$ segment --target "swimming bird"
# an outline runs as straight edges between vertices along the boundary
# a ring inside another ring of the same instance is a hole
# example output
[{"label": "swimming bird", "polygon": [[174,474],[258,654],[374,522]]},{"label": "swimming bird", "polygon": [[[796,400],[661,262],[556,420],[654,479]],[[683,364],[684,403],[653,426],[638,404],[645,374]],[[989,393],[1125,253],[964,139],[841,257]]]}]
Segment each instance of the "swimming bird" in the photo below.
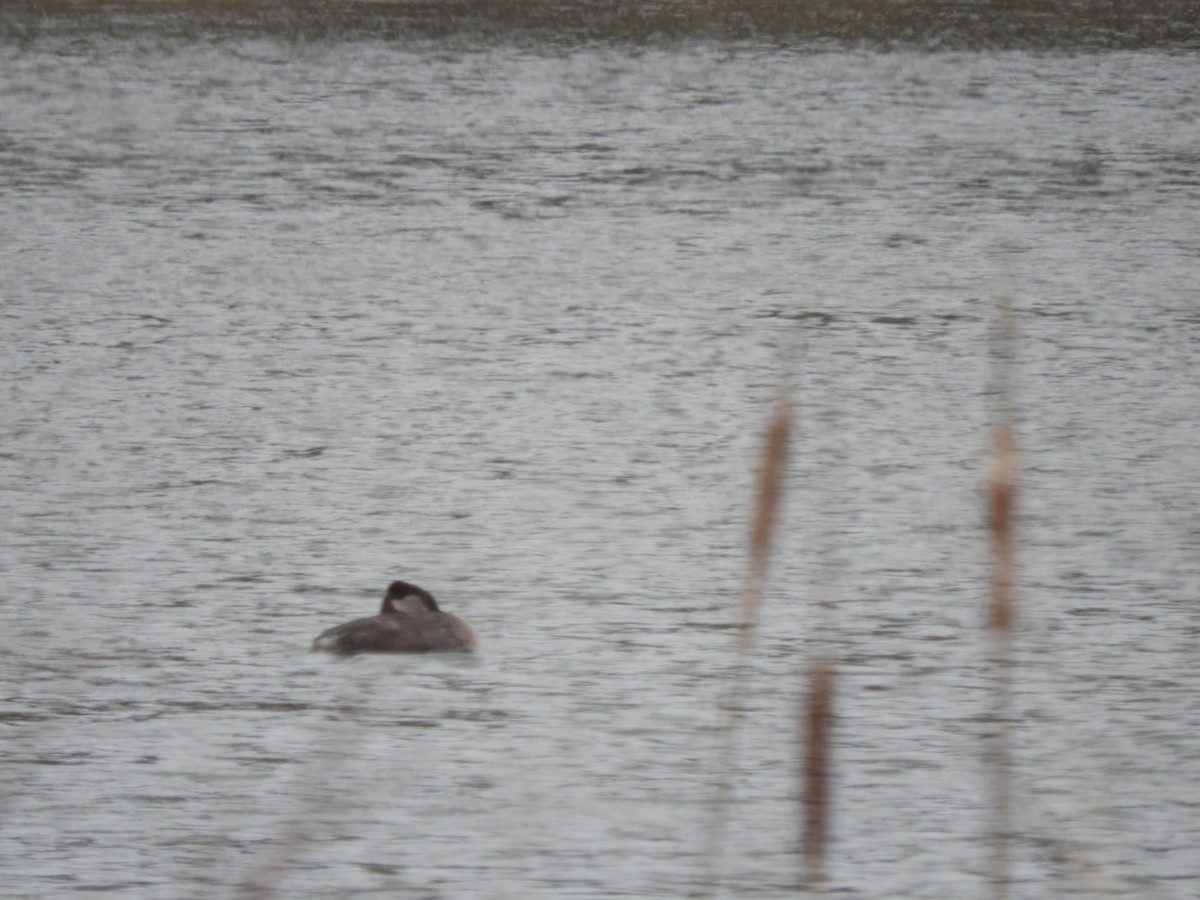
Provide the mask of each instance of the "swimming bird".
[{"label": "swimming bird", "polygon": [[462,617],[441,611],[431,593],[417,586],[401,581],[393,581],[387,589],[378,615],[354,620],[325,630],[313,642],[312,649],[343,654],[376,652],[473,651],[477,644],[477,637],[471,626]]}]

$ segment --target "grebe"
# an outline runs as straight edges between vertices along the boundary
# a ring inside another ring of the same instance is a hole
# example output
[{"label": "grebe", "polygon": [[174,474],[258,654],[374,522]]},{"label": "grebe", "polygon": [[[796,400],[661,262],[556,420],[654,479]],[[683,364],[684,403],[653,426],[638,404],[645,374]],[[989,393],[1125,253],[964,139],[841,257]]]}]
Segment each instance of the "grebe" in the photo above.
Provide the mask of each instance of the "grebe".
[{"label": "grebe", "polygon": [[387,589],[378,615],[351,621],[324,631],[313,642],[312,649],[343,654],[373,652],[473,651],[478,639],[471,626],[459,616],[441,611],[432,595],[423,589],[403,581],[395,581]]}]

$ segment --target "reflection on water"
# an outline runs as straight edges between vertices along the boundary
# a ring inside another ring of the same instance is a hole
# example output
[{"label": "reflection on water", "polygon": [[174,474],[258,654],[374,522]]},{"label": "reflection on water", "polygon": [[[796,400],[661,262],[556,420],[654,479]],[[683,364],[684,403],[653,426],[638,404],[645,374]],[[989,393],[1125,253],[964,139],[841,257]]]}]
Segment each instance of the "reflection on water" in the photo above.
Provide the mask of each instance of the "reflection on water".
[{"label": "reflection on water", "polygon": [[[1196,275],[1200,69],[1188,55],[784,51],[758,45],[558,48],[113,38],[97,32],[0,47],[0,205],[3,543],[3,843],[8,897],[103,891],[152,896],[228,896],[249,883],[272,884],[279,896],[683,896],[695,887],[715,763],[718,706],[733,664],[732,605],[741,575],[755,446],[783,366],[793,369],[798,413],[786,519],[754,664],[726,862],[730,896],[780,896],[796,881],[796,703],[827,571],[818,548],[837,556],[839,697],[830,888],[858,897],[962,897],[982,894],[988,812],[980,749],[988,712],[980,493],[987,407],[989,299],[1005,277],[1014,284],[1020,322],[1019,428],[1024,469],[1014,744],[1019,896],[1193,897],[1199,877],[1191,834],[1200,770],[1197,687]],[[319,630],[367,610],[393,577],[422,583],[480,630],[478,656],[330,659],[306,651]]]}]

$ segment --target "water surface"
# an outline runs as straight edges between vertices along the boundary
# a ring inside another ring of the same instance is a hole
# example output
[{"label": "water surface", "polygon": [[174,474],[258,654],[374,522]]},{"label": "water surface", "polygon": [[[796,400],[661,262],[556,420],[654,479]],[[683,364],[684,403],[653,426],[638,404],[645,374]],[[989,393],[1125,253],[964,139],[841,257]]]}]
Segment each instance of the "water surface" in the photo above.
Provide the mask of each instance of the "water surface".
[{"label": "water surface", "polygon": [[[818,602],[835,598],[839,677],[830,889],[850,896],[952,898],[984,894],[990,810],[980,742],[993,707],[983,611],[986,558],[979,493],[993,397],[988,338],[995,295],[1011,289],[1019,325],[1017,396],[1023,461],[1020,623],[1014,684],[1015,896],[1195,896],[1200,555],[1195,468],[1200,71],[1193,53],[823,52],[750,44],[545,48],[92,36],[0,47],[2,473],[3,840],[8,895],[250,896],[253,882],[284,896],[554,897],[683,896],[696,888],[709,813],[758,439],[784,372],[790,369],[798,412],[786,515],[755,655],[724,869],[729,896],[782,896],[796,883],[798,674],[814,654]],[[319,630],[371,611],[389,579],[414,580],[474,622],[483,642],[476,657],[324,659],[307,651]]]}]

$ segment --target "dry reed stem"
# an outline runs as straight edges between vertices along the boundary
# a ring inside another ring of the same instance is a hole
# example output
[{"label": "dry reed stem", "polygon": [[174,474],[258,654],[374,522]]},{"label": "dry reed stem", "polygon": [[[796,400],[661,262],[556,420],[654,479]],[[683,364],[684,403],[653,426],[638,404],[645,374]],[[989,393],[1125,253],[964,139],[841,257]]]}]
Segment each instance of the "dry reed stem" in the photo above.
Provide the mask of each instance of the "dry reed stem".
[{"label": "dry reed stem", "polygon": [[1012,593],[1015,573],[1014,518],[1018,470],[1015,434],[1011,424],[1003,423],[997,428],[994,440],[994,455],[988,479],[988,529],[991,542],[993,560],[989,625],[1000,633],[1010,633],[1014,616]]},{"label": "dry reed stem", "polygon": [[804,739],[803,802],[803,824],[802,851],[806,869],[806,880],[810,883],[818,883],[824,880],[829,811],[829,750],[830,734],[833,722],[835,670],[826,660],[819,660],[809,672],[809,690],[804,717],[806,728]]},{"label": "dry reed stem", "polygon": [[1012,715],[1011,660],[1012,629],[1015,616],[1013,590],[1015,572],[1014,517],[1017,486],[1016,442],[1011,424],[1004,422],[997,427],[994,439],[994,454],[987,486],[988,531],[992,550],[991,592],[988,622],[995,643],[992,667],[995,706],[991,732],[986,736],[985,755],[990,775],[992,823],[990,841],[991,850],[990,879],[994,900],[1008,898],[1009,870],[1009,847],[1012,831],[1012,806],[1010,724]]},{"label": "dry reed stem", "polygon": [[707,872],[698,897],[714,896],[718,885],[733,777],[736,768],[738,730],[743,712],[747,659],[753,647],[759,611],[783,493],[792,417],[791,405],[785,392],[779,399],[764,437],[758,476],[755,507],[749,545],[750,560],[749,569],[741,593],[736,661],[726,705],[713,806],[713,815],[706,854]]},{"label": "dry reed stem", "polygon": [[783,492],[783,482],[788,454],[792,416],[790,403],[785,398],[780,400],[764,439],[762,464],[760,468],[756,508],[751,540],[752,573],[761,578],[765,576],[776,526],[778,511]]},{"label": "dry reed stem", "polygon": [[738,659],[742,661],[752,648],[769,562],[783,490],[792,419],[791,403],[784,397],[778,401],[775,412],[764,436],[761,461],[759,466],[755,508],[750,540],[750,562],[748,574],[741,593],[739,627]]},{"label": "dry reed stem", "polygon": [[997,327],[992,349],[997,378],[1000,410],[993,438],[993,455],[986,485],[987,527],[992,556],[988,624],[994,643],[991,661],[994,709],[992,727],[985,737],[984,753],[991,788],[990,881],[993,899],[1004,900],[1008,897],[1012,816],[1011,752],[1012,689],[1011,684],[1013,627],[1016,615],[1013,593],[1016,569],[1015,552],[1015,516],[1018,487],[1018,465],[1015,432],[1012,422],[1014,412],[1013,383],[1016,335],[1015,316],[1010,297],[1003,293],[997,300]]},{"label": "dry reed stem", "polygon": [[292,806],[286,819],[278,822],[278,830],[273,839],[251,858],[249,870],[244,873],[231,895],[239,900],[263,900],[286,895],[280,885],[295,868],[296,861],[305,846],[311,844],[318,832],[314,820],[323,803],[320,793],[353,762],[353,751],[356,740],[340,717],[331,714],[359,704],[366,705],[370,700],[371,682],[361,674],[358,680],[346,684],[343,692],[331,704],[331,711],[326,711],[319,723],[314,725],[311,732],[312,741],[306,770],[301,772],[302,780],[299,788],[292,796]]}]

